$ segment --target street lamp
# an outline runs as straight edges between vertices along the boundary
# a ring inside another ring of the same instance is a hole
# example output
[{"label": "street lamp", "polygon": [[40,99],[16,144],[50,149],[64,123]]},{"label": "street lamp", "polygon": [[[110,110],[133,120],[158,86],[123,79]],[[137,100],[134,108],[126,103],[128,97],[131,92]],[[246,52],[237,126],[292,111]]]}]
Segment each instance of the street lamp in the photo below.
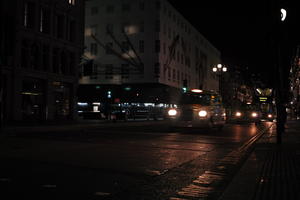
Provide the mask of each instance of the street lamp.
[{"label": "street lamp", "polygon": [[226,66],[221,64],[218,64],[216,65],[212,68],[212,71],[218,75],[219,83],[219,92],[222,93],[221,89],[222,90],[221,84],[222,82],[221,77],[222,73],[228,72],[226,71],[228,70]]}]

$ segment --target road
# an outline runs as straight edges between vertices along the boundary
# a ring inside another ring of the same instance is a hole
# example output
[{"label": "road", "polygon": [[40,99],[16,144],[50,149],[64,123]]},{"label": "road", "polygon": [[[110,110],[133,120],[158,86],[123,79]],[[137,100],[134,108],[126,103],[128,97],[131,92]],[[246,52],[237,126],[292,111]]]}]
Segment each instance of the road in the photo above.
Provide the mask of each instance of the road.
[{"label": "road", "polygon": [[38,197],[44,199],[68,198],[93,199],[201,199],[217,199],[251,150],[251,146],[260,135],[270,127],[271,123],[263,123],[258,126],[251,124],[227,124],[222,131],[199,129],[182,129],[170,130],[165,122],[151,122],[146,123],[142,122],[138,125],[129,123],[120,123],[72,129],[72,130],[18,133],[14,135],[1,138],[0,155],[1,162],[0,171],[0,185],[7,199],[13,199],[17,197]]}]

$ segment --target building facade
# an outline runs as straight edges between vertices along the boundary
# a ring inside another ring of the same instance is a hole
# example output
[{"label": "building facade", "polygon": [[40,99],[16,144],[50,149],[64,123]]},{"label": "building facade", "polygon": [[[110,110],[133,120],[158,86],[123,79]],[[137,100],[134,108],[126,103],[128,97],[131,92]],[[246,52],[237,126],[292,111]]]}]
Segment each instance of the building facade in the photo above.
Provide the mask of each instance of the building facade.
[{"label": "building facade", "polygon": [[220,52],[206,39],[166,0],[97,0],[90,0],[86,2],[85,21],[85,59],[94,62],[87,71],[83,69],[80,84],[83,86],[89,85],[93,87],[96,85],[121,85],[140,84],[153,85],[178,89],[183,87],[194,88],[199,88],[209,90],[218,90],[218,80],[216,75],[212,71],[212,67],[221,62],[220,57]]},{"label": "building facade", "polygon": [[0,38],[1,42],[0,53],[1,79],[1,110],[3,121],[42,121],[68,119],[74,119],[76,116],[76,94],[78,83],[78,66],[83,51],[84,17],[84,0],[5,0],[1,2],[1,29]]}]

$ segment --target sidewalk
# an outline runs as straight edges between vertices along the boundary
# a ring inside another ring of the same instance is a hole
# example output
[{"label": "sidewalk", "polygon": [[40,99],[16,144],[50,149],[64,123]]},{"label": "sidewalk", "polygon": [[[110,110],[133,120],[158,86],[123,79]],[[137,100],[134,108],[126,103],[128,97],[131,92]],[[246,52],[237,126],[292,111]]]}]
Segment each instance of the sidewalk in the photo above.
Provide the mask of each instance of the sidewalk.
[{"label": "sidewalk", "polygon": [[255,145],[254,150],[233,179],[222,195],[218,200],[293,200],[300,199],[300,120],[287,121],[286,129],[281,145],[276,144],[276,126],[269,130]]}]

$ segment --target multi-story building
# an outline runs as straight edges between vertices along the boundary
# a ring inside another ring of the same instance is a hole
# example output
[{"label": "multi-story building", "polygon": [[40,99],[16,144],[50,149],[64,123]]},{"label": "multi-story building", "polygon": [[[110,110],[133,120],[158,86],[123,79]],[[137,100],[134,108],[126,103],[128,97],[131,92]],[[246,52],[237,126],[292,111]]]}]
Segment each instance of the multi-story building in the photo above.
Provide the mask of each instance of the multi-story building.
[{"label": "multi-story building", "polygon": [[5,121],[32,121],[66,119],[73,119],[76,115],[76,94],[78,83],[78,66],[83,51],[84,19],[84,0],[2,0],[0,8],[1,22],[0,41],[1,91],[2,95],[1,102],[1,113]]},{"label": "multi-story building", "polygon": [[[171,90],[184,87],[193,88],[198,88],[210,90],[218,90],[218,80],[216,75],[212,71],[212,67],[220,62],[220,52],[188,21],[166,0],[89,0],[86,2],[85,19],[85,59],[93,61],[92,69],[85,70],[80,80],[82,94],[86,91],[96,94],[96,88],[109,88],[115,85],[123,86],[129,89],[133,84],[136,89],[137,96],[143,88],[147,88],[144,93],[148,96],[152,96],[156,99],[160,98]],[[88,86],[95,90],[87,90]],[[102,97],[98,96],[100,102]],[[164,94],[159,96],[158,93]],[[153,91],[150,95],[149,91]],[[96,100],[95,97],[90,97]],[[90,95],[83,95],[86,97]]]}]

